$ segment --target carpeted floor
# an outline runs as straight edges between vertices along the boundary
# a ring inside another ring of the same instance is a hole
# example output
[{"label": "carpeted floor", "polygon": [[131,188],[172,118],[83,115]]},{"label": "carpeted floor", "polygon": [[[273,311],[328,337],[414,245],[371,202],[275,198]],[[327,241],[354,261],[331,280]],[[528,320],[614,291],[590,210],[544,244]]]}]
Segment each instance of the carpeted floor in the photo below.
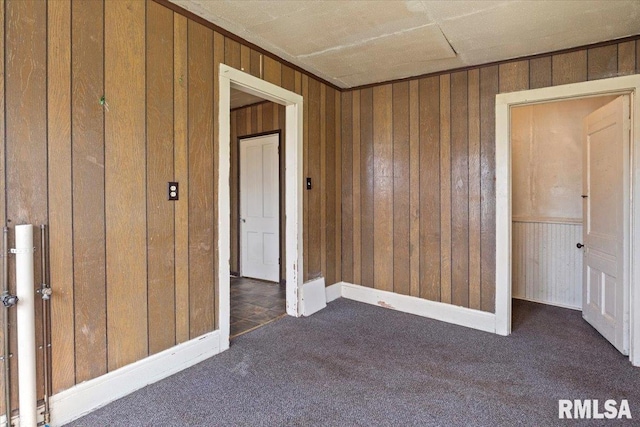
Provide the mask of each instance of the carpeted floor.
[{"label": "carpeted floor", "polygon": [[[121,399],[74,422],[71,426],[456,426],[573,425],[571,421],[558,420],[558,399],[628,399],[634,420],[640,419],[640,368],[636,368],[582,320],[580,312],[514,300],[514,333],[509,337],[502,337],[343,299],[339,299],[320,312],[308,318],[284,318],[236,338],[229,350],[182,372]],[[595,420],[586,425],[619,425],[617,421]]]}]

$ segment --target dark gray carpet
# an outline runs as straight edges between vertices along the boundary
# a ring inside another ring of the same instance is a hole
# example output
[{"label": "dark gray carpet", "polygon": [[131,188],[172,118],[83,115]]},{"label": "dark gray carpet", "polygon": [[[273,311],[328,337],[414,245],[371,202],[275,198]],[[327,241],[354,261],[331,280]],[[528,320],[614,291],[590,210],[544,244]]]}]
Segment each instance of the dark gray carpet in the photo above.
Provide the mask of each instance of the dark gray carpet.
[{"label": "dark gray carpet", "polygon": [[[514,333],[509,337],[502,337],[377,307],[341,299],[328,305],[326,309],[308,318],[284,318],[235,339],[229,350],[189,369],[123,398],[76,421],[71,426],[402,426],[455,426],[574,425],[572,421],[558,420],[558,399],[628,399],[633,419],[628,425],[640,418],[640,368],[636,368],[582,320],[580,312],[514,300]],[[618,425],[619,421],[597,420],[587,425]]]}]

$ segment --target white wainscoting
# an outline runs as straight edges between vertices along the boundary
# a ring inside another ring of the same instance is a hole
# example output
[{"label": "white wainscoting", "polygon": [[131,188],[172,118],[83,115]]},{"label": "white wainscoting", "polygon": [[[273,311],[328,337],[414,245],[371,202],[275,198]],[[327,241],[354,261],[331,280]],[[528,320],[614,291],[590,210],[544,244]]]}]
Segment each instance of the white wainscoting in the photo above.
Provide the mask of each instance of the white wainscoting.
[{"label": "white wainscoting", "polygon": [[512,272],[512,297],[563,307],[581,310],[582,302],[582,274],[583,250],[576,247],[577,242],[582,242],[582,223],[575,221],[565,221],[537,219],[513,219]]}]

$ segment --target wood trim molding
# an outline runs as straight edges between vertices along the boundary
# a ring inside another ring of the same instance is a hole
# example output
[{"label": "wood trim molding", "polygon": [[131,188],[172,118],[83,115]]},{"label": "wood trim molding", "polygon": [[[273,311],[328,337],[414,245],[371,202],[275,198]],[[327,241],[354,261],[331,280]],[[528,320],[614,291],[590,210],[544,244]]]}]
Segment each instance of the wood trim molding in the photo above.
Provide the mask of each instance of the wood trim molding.
[{"label": "wood trim molding", "polygon": [[196,364],[220,352],[219,341],[220,332],[216,330],[123,367],[91,380],[79,384],[52,396],[51,401],[51,418],[52,424],[63,425],[111,402]]},{"label": "wood trim molding", "polygon": [[399,311],[470,328],[492,333],[496,333],[495,314],[445,303],[431,301],[421,298],[376,289],[344,282],[340,282],[326,288],[327,303],[338,298],[337,294],[339,288],[341,297],[385,308]]}]

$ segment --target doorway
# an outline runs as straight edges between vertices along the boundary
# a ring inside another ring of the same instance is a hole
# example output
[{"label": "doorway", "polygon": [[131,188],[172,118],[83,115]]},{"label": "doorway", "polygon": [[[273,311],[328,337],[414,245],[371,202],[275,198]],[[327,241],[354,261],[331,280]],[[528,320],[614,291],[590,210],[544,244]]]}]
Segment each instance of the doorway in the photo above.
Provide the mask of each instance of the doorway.
[{"label": "doorway", "polygon": [[[582,311],[585,319],[624,354],[628,354],[628,341],[622,341],[623,330],[628,323],[623,306],[629,303],[622,288],[624,274],[609,270],[598,275],[595,268],[605,258],[613,260],[617,255],[616,251],[602,251],[596,237],[606,234],[602,224],[618,223],[622,228],[607,234],[616,242],[623,242],[622,223],[629,216],[622,199],[629,200],[628,173],[624,173],[629,158],[611,142],[618,140],[618,147],[630,145],[628,139],[611,136],[611,129],[627,127],[626,123],[602,122],[602,117],[613,117],[611,109],[623,103],[628,107],[629,97],[610,95],[522,105],[511,108],[512,192],[512,226],[513,234],[512,269],[512,294],[513,298]],[[590,138],[591,144],[585,145],[585,125],[596,121],[597,125]],[[589,280],[591,276],[595,279],[587,289],[593,292],[583,292],[583,280]],[[617,195],[616,201],[603,199],[601,188],[609,188],[607,199]],[[619,221],[615,218],[613,205],[619,205]],[[623,255],[619,254],[620,269],[624,269]],[[613,332],[614,328],[619,334],[619,338]]]},{"label": "doorway", "polygon": [[[511,109],[521,105],[603,95],[629,95],[631,108],[631,150],[630,169],[632,193],[632,200],[640,200],[640,158],[638,154],[640,150],[640,103],[637,94],[640,89],[640,75],[620,77],[497,95],[496,100],[496,314],[496,333],[503,335],[511,334],[512,264],[512,184],[510,132]],[[640,366],[640,327],[634,327],[640,314],[640,263],[632,263],[629,270],[630,359],[634,365]],[[631,225],[628,230],[630,259],[634,259],[634,253],[640,246],[640,228],[632,224],[640,224],[640,208],[637,203],[631,205],[630,212]]]},{"label": "doorway", "polygon": [[261,102],[233,108],[231,112],[231,140],[233,144],[231,152],[231,253],[230,266],[232,274],[230,285],[230,301],[231,307],[230,338],[236,337],[278,319],[286,314],[286,292],[284,275],[280,267],[280,259],[285,256],[285,248],[280,231],[284,225],[282,213],[286,196],[283,191],[282,158],[285,150],[280,149],[285,121],[284,107],[270,102]]},{"label": "doorway", "polygon": [[511,112],[512,226],[513,234],[512,239],[513,255],[512,294],[513,298],[578,310],[582,310],[582,250],[576,246],[582,239],[583,222],[582,183],[583,119],[589,114],[613,100],[616,96],[603,96],[523,105],[512,108]]},{"label": "doorway", "polygon": [[286,244],[285,257],[282,261],[286,275],[286,313],[293,316],[299,316],[299,288],[302,284],[303,277],[302,230],[303,223],[302,188],[303,153],[302,149],[303,133],[303,100],[302,96],[221,63],[217,71],[219,86],[218,120],[219,164],[217,176],[218,182],[218,261],[217,270],[219,286],[217,296],[218,309],[217,314],[220,336],[219,344],[221,352],[229,347],[230,325],[230,215],[231,211],[230,190],[230,153],[231,149],[230,112],[231,88],[236,89],[242,92],[285,106],[285,180],[284,185],[287,196],[285,202],[285,226],[283,231]]}]

